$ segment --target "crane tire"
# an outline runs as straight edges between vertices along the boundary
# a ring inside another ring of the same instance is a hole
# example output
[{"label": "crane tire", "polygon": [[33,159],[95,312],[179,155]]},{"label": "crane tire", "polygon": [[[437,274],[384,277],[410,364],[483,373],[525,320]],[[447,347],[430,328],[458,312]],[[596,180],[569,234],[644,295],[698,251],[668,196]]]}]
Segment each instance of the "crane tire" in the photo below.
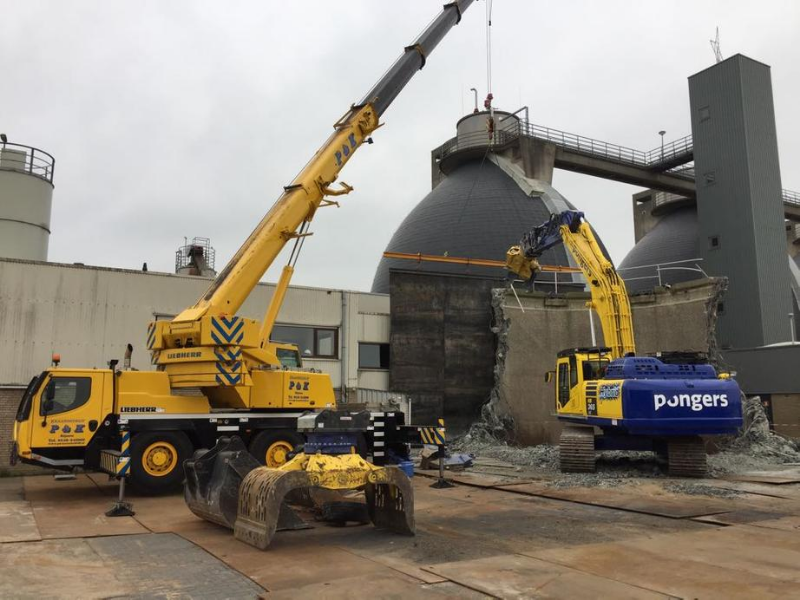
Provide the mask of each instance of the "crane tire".
[{"label": "crane tire", "polygon": [[258,462],[269,467],[276,468],[287,462],[289,453],[293,451],[295,447],[304,443],[305,441],[303,436],[297,432],[287,429],[280,430],[265,430],[254,436],[249,445],[249,451]]},{"label": "crane tire", "polygon": [[184,480],[183,462],[192,455],[193,446],[186,434],[180,431],[150,431],[136,433],[131,439],[131,458],[130,481],[132,486],[141,493],[148,495],[157,495],[171,492],[180,487]]}]

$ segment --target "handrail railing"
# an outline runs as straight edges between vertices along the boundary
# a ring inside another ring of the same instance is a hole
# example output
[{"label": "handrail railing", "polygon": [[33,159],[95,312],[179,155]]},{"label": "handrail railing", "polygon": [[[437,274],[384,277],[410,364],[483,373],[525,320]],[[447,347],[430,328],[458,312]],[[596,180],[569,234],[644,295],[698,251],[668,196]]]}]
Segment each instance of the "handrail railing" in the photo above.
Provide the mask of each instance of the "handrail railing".
[{"label": "handrail railing", "polygon": [[[618,268],[617,269],[624,281],[631,281],[647,279],[656,279],[659,286],[663,286],[662,273],[666,271],[684,270],[689,271],[696,272],[707,278],[708,276],[699,264],[704,259],[700,258],[692,258],[683,260],[643,265],[638,265],[634,267]],[[649,269],[656,269],[656,274],[631,277],[622,273],[626,271],[634,271],[640,269]],[[677,265],[688,265],[690,266],[679,266]]]},{"label": "handrail railing", "polygon": [[[434,150],[434,155],[438,160],[442,160],[454,152],[482,147],[502,146],[523,136],[550,142],[557,146],[574,152],[651,170],[655,167],[682,157],[689,157],[693,151],[693,141],[692,134],[682,137],[646,152],[530,123],[524,120],[516,120],[495,131],[491,139],[487,132],[477,131],[452,138]],[[694,164],[690,159],[686,163],[672,167],[665,172],[671,176],[694,180],[695,176]],[[782,193],[783,203],[800,206],[800,193],[784,189]]]},{"label": "handrail railing", "polygon": [[54,157],[48,153],[35,147],[6,142],[0,142],[0,170],[4,170],[27,173],[45,180],[52,184],[53,180],[55,161]]},{"label": "handrail railing", "polygon": [[800,206],[800,193],[791,190],[783,189],[782,194],[783,202],[787,204],[797,205]]}]

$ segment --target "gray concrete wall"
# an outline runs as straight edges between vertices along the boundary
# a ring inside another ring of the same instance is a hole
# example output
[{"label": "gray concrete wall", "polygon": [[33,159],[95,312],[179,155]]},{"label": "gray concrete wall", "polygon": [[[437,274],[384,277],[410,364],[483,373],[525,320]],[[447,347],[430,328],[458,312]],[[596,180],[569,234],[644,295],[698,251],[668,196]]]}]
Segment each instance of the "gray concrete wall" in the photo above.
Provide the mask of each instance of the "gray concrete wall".
[{"label": "gray concrete wall", "polygon": [[494,381],[495,336],[492,332],[491,289],[497,285],[496,281],[426,273],[394,271],[390,275],[391,299],[391,352],[390,389],[407,394],[412,399],[412,417],[414,424],[430,423],[443,416],[449,429],[462,430],[477,418],[481,407],[487,400]]},{"label": "gray concrete wall", "polygon": [[[591,345],[590,315],[585,307],[589,294],[576,293],[554,298],[541,293],[518,293],[519,301],[509,290],[495,302],[496,322],[501,325],[496,388],[499,408],[508,412],[515,422],[514,440],[523,444],[556,442],[561,428],[554,415],[554,383],[544,383],[544,374],[554,368],[556,352],[566,348]],[[718,279],[674,285],[670,290],[659,289],[652,294],[631,297],[637,352],[643,354],[663,350],[688,350],[709,352],[714,350],[713,336],[708,336],[713,324],[720,285]],[[597,343],[603,344],[599,318],[594,319]]]}]

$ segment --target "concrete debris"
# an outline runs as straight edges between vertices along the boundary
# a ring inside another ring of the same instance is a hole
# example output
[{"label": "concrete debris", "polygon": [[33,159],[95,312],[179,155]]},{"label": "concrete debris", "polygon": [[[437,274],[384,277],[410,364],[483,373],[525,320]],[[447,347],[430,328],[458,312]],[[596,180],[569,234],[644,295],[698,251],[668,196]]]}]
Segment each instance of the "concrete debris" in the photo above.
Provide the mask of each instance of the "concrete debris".
[{"label": "concrete debris", "polygon": [[491,331],[496,335],[497,342],[496,357],[494,371],[494,386],[490,393],[489,401],[482,406],[480,420],[472,424],[467,435],[473,439],[481,439],[489,441],[513,441],[515,428],[513,419],[508,409],[504,404],[499,391],[505,367],[505,362],[508,350],[507,335],[510,321],[504,316],[502,306],[506,296],[506,289],[492,289],[492,307],[494,318],[494,324]]},{"label": "concrete debris", "polygon": [[755,396],[750,398],[744,398],[742,402],[744,424],[742,432],[739,436],[723,440],[720,444],[720,452],[709,456],[709,467],[713,475],[735,474],[747,471],[768,469],[777,465],[800,462],[800,443],[776,434],[772,431],[760,397]]},{"label": "concrete debris", "polygon": [[690,480],[683,481],[673,481],[664,483],[663,488],[667,491],[678,494],[712,496],[722,498],[733,498],[741,495],[742,493],[736,490],[723,488],[707,485]]},{"label": "concrete debris", "polygon": [[[490,458],[504,461],[519,467],[531,476],[540,478],[553,488],[588,487],[607,488],[631,484],[643,479],[668,479],[665,466],[651,452],[633,452],[607,451],[597,453],[597,472],[585,474],[562,474],[559,469],[559,452],[557,446],[543,445],[524,447],[491,437],[487,428],[475,428],[466,435],[452,442],[450,448],[455,451],[469,453],[479,458]],[[741,435],[723,440],[720,444],[720,451],[709,455],[709,474],[712,478],[772,469],[792,463],[800,463],[800,444],[772,432],[759,397],[742,400],[745,424]],[[663,488],[676,493],[722,497],[730,497],[738,493],[691,480],[679,481],[669,480],[664,482]]]},{"label": "concrete debris", "polygon": [[712,286],[710,294],[705,303],[707,318],[707,353],[709,362],[716,370],[729,370],[719,351],[716,334],[716,326],[718,318],[718,307],[723,302],[725,293],[728,287],[728,281],[727,277],[715,277],[708,280]]}]

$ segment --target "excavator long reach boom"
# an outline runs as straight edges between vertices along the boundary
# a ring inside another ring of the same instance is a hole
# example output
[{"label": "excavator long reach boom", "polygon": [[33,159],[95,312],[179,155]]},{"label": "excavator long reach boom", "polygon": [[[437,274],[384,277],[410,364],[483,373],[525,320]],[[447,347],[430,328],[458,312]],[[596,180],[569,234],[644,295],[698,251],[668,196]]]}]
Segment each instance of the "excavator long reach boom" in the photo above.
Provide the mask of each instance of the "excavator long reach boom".
[{"label": "excavator long reach boom", "polygon": [[548,221],[534,228],[523,237],[520,244],[509,249],[506,262],[507,268],[529,282],[533,281],[540,270],[538,259],[544,251],[560,243],[564,244],[574,258],[589,285],[592,299],[590,305],[600,316],[605,345],[609,347],[613,358],[619,358],[635,351],[631,310],[625,284],[610,261],[606,258],[582,212],[576,211],[565,211],[559,214],[552,215]]}]

